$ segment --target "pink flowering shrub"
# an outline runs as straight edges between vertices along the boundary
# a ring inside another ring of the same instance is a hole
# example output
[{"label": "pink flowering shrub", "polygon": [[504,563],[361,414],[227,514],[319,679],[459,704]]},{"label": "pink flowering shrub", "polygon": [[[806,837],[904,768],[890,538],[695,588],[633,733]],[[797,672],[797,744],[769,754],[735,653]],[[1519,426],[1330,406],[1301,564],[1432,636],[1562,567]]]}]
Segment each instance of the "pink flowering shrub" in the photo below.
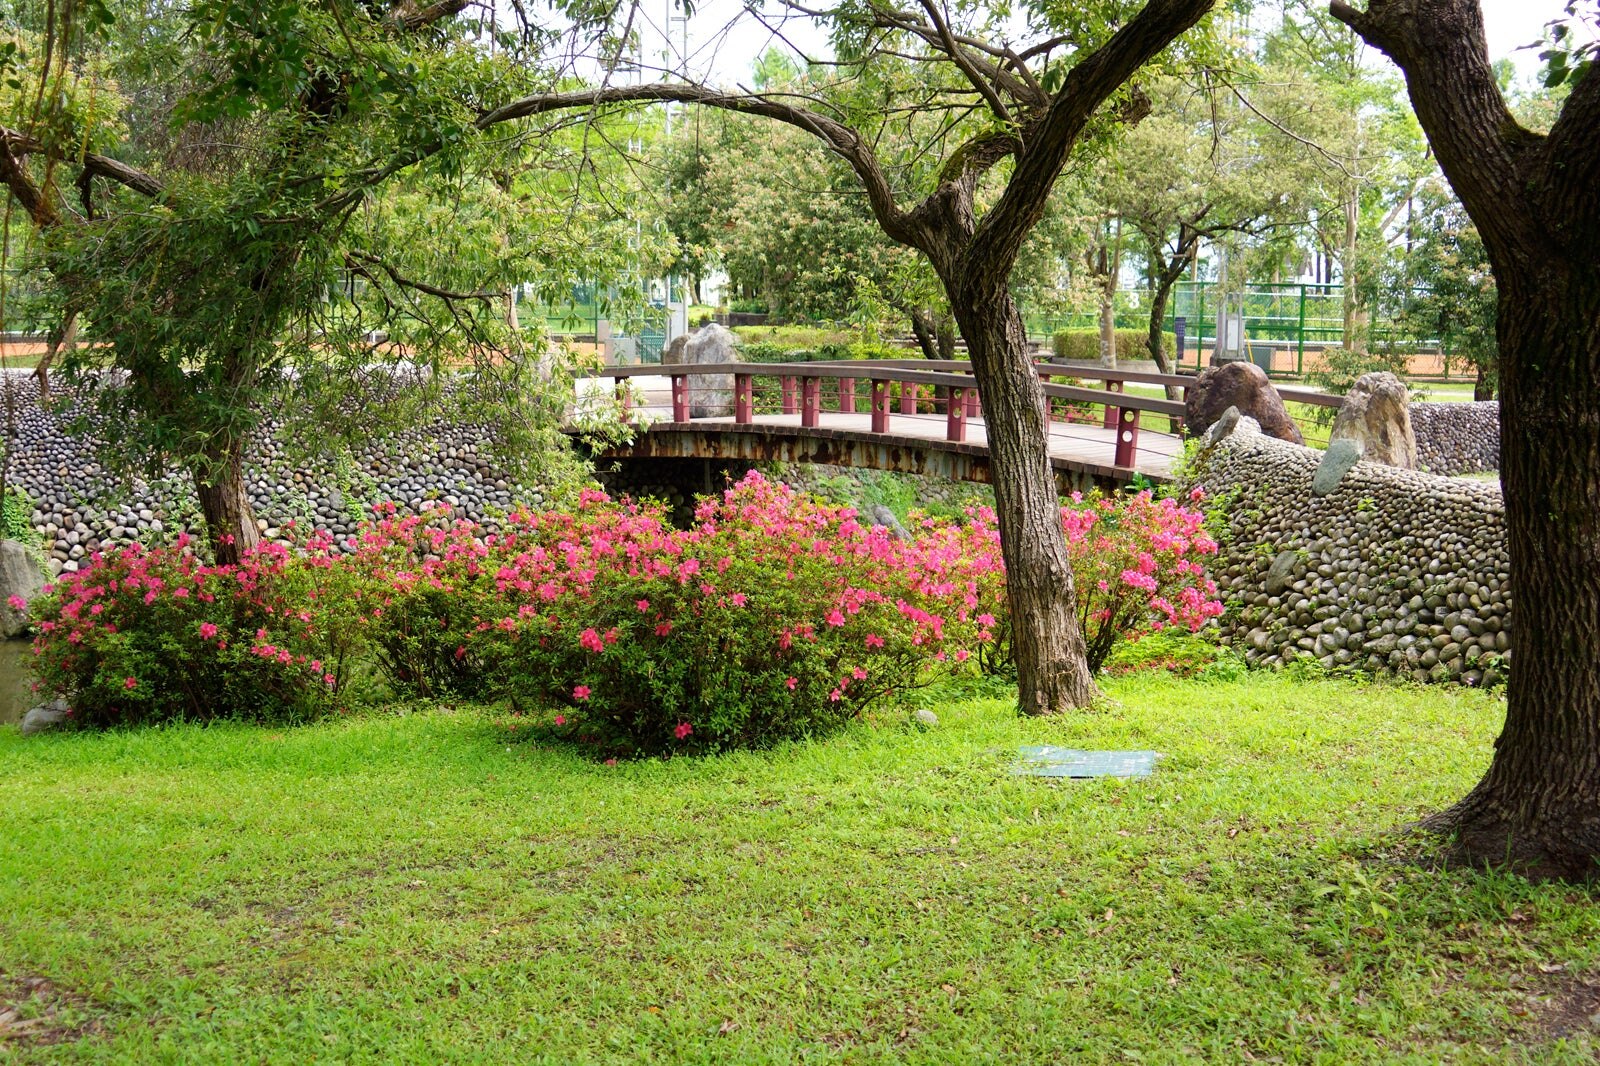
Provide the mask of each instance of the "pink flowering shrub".
[{"label": "pink flowering shrub", "polygon": [[[1086,642],[1090,672],[1099,673],[1117,642],[1174,627],[1194,633],[1223,612],[1215,584],[1207,575],[1203,559],[1217,552],[1217,544],[1204,530],[1205,515],[1170,498],[1157,499],[1149,490],[1114,496],[1074,494],[1061,512],[1078,602],[1078,616]],[[975,519],[980,530],[999,544],[991,513],[984,512]],[[1008,624],[991,654],[1004,659],[1009,653]],[[1196,504],[1202,498],[1197,491],[1190,499]]]},{"label": "pink flowering shrub", "polygon": [[676,751],[759,745],[829,729],[928,680],[941,663],[960,662],[994,633],[977,620],[1000,609],[982,596],[999,588],[977,576],[1000,565],[994,547],[955,527],[931,523],[909,543],[860,524],[851,509],[823,505],[754,474],[721,496],[701,503],[692,529],[672,530],[657,509],[585,492],[575,513],[517,514],[492,533],[468,524],[429,530],[415,519],[388,520],[366,535],[361,557],[395,587],[394,601],[374,630],[384,664],[396,683],[422,693],[509,700],[528,711],[558,710],[554,724],[609,751]]},{"label": "pink flowering shrub", "polygon": [[86,570],[64,575],[30,606],[35,629],[34,654],[39,687],[66,698],[78,725],[93,726],[229,718],[282,719],[309,717],[338,706],[360,641],[363,590],[353,586],[354,571],[337,567],[326,540],[315,540],[297,555],[278,545],[263,545],[237,566],[209,566],[196,556],[186,536],[172,546],[147,550],[134,546],[107,556],[94,556]]}]

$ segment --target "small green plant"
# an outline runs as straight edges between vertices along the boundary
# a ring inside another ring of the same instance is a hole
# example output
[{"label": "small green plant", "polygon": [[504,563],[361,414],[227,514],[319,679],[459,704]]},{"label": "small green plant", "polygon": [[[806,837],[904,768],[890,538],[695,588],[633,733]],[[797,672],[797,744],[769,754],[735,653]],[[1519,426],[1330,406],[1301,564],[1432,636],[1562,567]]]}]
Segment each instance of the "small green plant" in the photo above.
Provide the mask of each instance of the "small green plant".
[{"label": "small green plant", "polygon": [[0,539],[14,540],[36,550],[41,545],[41,537],[32,524],[33,501],[26,491],[16,485],[6,485],[3,490],[3,502],[0,506]]}]

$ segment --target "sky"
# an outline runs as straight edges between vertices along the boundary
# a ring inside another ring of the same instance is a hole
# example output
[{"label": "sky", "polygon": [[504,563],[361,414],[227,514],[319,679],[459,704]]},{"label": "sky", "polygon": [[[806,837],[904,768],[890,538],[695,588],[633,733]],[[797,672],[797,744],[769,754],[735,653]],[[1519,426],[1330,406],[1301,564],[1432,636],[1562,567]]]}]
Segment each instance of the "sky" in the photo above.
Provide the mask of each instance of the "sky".
[{"label": "sky", "polygon": [[[783,43],[773,32],[751,22],[745,14],[745,0],[702,0],[688,24],[671,14],[670,0],[646,0],[646,34],[654,37],[658,56],[664,47],[663,27],[670,25],[675,56],[688,52],[690,69],[724,85],[749,84],[752,63],[769,45]],[[1562,15],[1565,0],[1482,0],[1490,59],[1511,58],[1525,78],[1532,75],[1539,65],[1537,50],[1519,48],[1539,40],[1545,23]],[[808,23],[796,21],[788,23],[781,32],[790,42],[814,53],[827,54],[826,35]]]}]

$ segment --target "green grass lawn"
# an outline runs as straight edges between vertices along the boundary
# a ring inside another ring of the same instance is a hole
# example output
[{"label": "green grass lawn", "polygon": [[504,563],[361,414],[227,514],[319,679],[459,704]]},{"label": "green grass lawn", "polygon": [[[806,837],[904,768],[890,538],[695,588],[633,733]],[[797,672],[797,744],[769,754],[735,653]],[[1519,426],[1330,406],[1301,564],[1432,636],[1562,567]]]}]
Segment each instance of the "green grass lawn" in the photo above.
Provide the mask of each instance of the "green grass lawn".
[{"label": "green grass lawn", "polygon": [[[898,713],[827,740],[762,753],[605,766],[539,740],[516,719],[440,709],[289,728],[215,727],[28,738],[0,728],[0,1035],[0,1060],[15,1062],[1223,1063],[1592,1062],[1600,1044],[1585,1027],[1600,985],[1600,916],[1588,891],[1423,865],[1395,829],[1464,792],[1485,768],[1504,707],[1493,695],[1259,676],[1212,684],[1147,673],[1106,682],[1112,706],[1051,721],[1022,721],[998,698],[939,704],[940,726],[917,732]],[[1054,782],[1009,773],[1019,743],[1161,750],[1161,768],[1147,780]]]}]

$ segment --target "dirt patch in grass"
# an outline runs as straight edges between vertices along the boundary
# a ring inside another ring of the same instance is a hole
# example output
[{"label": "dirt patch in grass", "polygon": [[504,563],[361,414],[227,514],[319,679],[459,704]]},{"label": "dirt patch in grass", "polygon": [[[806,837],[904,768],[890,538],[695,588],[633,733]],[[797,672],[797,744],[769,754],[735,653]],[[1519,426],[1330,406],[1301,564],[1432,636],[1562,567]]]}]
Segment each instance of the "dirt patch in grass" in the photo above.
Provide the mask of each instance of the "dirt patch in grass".
[{"label": "dirt patch in grass", "polygon": [[1576,975],[1558,971],[1550,973],[1536,973],[1527,980],[1528,990],[1525,1014],[1521,1014],[1518,1036],[1521,1043],[1534,1046],[1585,1036],[1593,1037],[1600,1032],[1600,974]]},{"label": "dirt patch in grass", "polygon": [[0,973],[0,1050],[9,1045],[48,1046],[76,1041],[104,1033],[105,1025],[98,1012],[87,999],[58,988],[48,978]]}]

